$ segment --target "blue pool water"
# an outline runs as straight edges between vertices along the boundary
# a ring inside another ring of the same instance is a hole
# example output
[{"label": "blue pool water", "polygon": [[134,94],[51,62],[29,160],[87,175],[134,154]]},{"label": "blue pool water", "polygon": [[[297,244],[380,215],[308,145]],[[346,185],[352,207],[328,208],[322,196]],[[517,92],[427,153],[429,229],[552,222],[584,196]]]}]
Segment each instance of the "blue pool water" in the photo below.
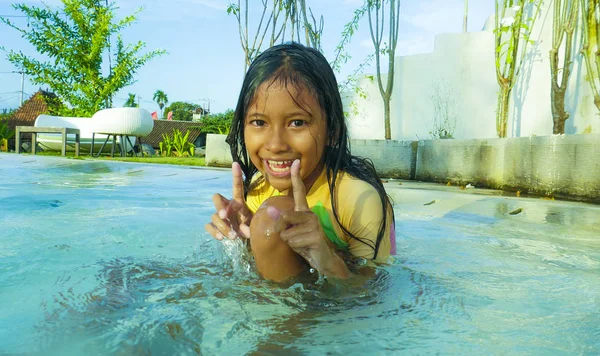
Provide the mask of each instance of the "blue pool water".
[{"label": "blue pool water", "polygon": [[228,171],[0,154],[0,354],[225,354],[264,353],[339,354],[436,353],[465,354],[598,354],[600,349],[600,207],[591,205],[500,196],[422,184],[390,182],[386,187],[395,201],[398,256],[394,264],[379,268],[374,279],[355,278],[345,282],[308,280],[287,286],[276,286],[257,277],[242,246],[214,241],[203,229],[213,211],[210,196],[216,191],[228,196],[231,179]]}]

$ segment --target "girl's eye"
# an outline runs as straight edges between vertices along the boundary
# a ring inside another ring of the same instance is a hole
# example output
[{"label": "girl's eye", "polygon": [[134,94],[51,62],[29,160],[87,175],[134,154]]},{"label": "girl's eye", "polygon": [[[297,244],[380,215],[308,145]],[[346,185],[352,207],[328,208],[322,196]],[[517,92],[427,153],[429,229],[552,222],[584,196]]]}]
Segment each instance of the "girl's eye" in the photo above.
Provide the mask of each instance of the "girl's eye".
[{"label": "girl's eye", "polygon": [[259,119],[250,121],[250,124],[254,126],[261,127],[265,125],[265,121],[263,120],[257,120]]},{"label": "girl's eye", "polygon": [[300,127],[305,125],[307,123],[303,120],[294,120],[291,122],[291,126],[296,127]]}]

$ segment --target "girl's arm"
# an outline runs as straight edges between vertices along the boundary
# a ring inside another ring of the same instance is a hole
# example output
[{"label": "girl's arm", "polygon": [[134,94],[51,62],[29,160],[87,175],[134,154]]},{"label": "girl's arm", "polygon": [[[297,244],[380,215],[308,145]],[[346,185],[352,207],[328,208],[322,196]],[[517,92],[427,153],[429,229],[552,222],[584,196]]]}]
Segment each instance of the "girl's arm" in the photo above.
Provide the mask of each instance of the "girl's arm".
[{"label": "girl's arm", "polygon": [[310,209],[306,197],[306,190],[299,172],[299,159],[292,164],[291,171],[291,177],[294,202],[295,206],[293,211],[273,212],[279,215],[276,218],[275,230],[280,233],[280,238],[287,243],[292,249],[306,260],[311,266],[327,276],[342,278],[346,278],[350,275],[345,262],[341,259],[330,245],[317,216]]},{"label": "girl's arm", "polygon": [[[387,261],[390,255],[391,249],[391,227],[393,223],[393,209],[388,205],[386,210],[382,205],[381,198],[376,189],[366,182],[355,178],[346,178],[340,182],[337,196],[338,216],[342,225],[351,233],[360,240],[348,236],[346,240],[349,243],[348,252],[354,256],[376,261],[383,262]],[[379,245],[377,256],[376,257],[374,248],[376,245],[379,232],[384,216],[386,213],[386,218],[383,236]]]}]

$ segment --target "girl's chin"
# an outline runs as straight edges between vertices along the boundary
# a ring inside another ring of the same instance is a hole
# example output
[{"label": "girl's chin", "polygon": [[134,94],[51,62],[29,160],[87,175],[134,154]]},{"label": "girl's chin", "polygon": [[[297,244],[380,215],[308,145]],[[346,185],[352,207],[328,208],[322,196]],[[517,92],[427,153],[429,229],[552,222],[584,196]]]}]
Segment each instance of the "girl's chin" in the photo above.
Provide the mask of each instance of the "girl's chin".
[{"label": "girl's chin", "polygon": [[280,192],[288,190],[291,188],[291,179],[289,176],[286,178],[274,177],[267,174],[263,175],[269,184],[271,186]]}]

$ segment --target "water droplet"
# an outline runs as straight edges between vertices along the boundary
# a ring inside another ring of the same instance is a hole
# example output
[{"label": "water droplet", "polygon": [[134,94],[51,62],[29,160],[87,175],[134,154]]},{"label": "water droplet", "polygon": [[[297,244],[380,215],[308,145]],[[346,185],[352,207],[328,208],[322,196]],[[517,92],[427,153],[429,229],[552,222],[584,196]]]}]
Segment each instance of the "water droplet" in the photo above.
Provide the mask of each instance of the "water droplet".
[{"label": "water droplet", "polygon": [[265,232],[265,237],[268,241],[269,240],[271,236],[271,232],[270,229],[266,229]]}]

